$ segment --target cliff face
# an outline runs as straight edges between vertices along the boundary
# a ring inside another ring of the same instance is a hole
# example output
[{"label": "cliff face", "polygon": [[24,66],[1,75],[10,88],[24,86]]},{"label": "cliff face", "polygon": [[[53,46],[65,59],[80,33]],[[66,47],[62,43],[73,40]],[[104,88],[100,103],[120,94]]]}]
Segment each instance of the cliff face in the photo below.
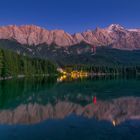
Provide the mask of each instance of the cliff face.
[{"label": "cliff face", "polygon": [[60,101],[54,105],[50,104],[45,105],[35,104],[21,105],[16,108],[13,110],[0,110],[0,123],[3,124],[31,124],[38,123],[45,120],[50,119],[62,119],[70,115],[71,114],[81,115],[85,117],[90,118],[94,117],[99,120],[105,120],[113,122],[116,124],[118,124],[126,120],[133,119],[140,119],[140,109],[139,111],[140,105],[140,98],[129,97],[127,98],[121,98],[110,101],[99,101],[95,104],[92,103],[85,106],[81,106],[81,105],[66,101]]},{"label": "cliff face", "polygon": [[21,44],[32,45],[46,44],[49,45],[54,44],[57,46],[63,47],[67,47],[78,44],[82,42],[93,45],[98,46],[106,46],[110,45],[114,48],[120,49],[133,50],[140,49],[140,29],[126,29],[119,25],[113,24],[108,27],[103,29],[97,28],[94,30],[89,30],[85,32],[81,33],[76,33],[72,35],[62,30],[54,30],[50,31],[40,27],[32,25],[18,26],[13,26],[15,25],[0,27],[0,39],[3,39],[14,40]]},{"label": "cliff face", "polygon": [[49,45],[54,43],[55,44],[59,46],[67,46],[72,45],[73,41],[73,39],[71,35],[67,33],[66,33],[62,30],[57,30],[49,31],[45,29],[41,28],[37,26],[31,25],[27,25],[23,26],[11,26],[1,27],[0,30],[0,39],[4,39],[15,40],[20,43],[22,44],[31,45],[36,45],[45,43]]}]

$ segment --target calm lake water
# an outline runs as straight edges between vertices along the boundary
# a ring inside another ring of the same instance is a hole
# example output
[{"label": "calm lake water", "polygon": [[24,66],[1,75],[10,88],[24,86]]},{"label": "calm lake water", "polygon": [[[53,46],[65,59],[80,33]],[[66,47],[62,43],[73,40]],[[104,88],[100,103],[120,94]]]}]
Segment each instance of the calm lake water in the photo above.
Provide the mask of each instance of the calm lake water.
[{"label": "calm lake water", "polygon": [[71,80],[71,79],[59,82],[59,80],[54,77],[41,78],[20,79],[8,80],[4,81],[0,81],[0,140],[94,140],[129,140],[140,140],[140,78],[138,77],[132,78],[106,77]]}]

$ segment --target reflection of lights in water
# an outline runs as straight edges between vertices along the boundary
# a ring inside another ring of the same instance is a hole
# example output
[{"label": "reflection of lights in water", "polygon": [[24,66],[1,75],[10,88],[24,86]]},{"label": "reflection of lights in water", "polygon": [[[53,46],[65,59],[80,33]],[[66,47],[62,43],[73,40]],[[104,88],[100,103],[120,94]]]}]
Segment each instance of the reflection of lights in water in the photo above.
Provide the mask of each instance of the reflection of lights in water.
[{"label": "reflection of lights in water", "polygon": [[122,122],[120,120],[116,120],[116,119],[112,121],[112,123],[114,127],[120,124]]},{"label": "reflection of lights in water", "polygon": [[116,123],[114,119],[112,122],[113,126],[116,126]]},{"label": "reflection of lights in water", "polygon": [[61,82],[67,79],[67,76],[65,75],[60,76],[57,80],[57,82]]},{"label": "reflection of lights in water", "polygon": [[97,100],[96,95],[93,99],[93,103],[96,104]]},{"label": "reflection of lights in water", "polygon": [[62,69],[63,68],[59,68],[57,69],[61,74],[61,76],[57,78],[57,82],[61,82],[65,80],[67,77],[67,72]]}]

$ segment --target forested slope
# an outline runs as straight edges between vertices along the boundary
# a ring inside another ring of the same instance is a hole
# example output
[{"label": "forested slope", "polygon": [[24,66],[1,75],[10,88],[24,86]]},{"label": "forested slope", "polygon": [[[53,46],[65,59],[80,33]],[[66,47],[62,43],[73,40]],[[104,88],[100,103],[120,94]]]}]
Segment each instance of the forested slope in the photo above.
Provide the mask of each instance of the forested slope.
[{"label": "forested slope", "polygon": [[46,74],[52,74],[56,73],[56,66],[48,60],[46,60],[35,58],[34,59],[26,56],[22,56],[8,50],[6,50],[0,49],[0,77],[19,76],[17,75],[29,75]]}]

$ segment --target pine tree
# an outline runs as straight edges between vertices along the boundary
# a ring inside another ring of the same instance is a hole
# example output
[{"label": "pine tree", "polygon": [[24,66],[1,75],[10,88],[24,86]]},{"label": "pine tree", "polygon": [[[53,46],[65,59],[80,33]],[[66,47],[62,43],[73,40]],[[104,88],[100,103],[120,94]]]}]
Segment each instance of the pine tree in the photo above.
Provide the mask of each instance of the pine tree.
[{"label": "pine tree", "polygon": [[3,54],[1,49],[0,52],[0,78],[2,74],[3,62]]}]

